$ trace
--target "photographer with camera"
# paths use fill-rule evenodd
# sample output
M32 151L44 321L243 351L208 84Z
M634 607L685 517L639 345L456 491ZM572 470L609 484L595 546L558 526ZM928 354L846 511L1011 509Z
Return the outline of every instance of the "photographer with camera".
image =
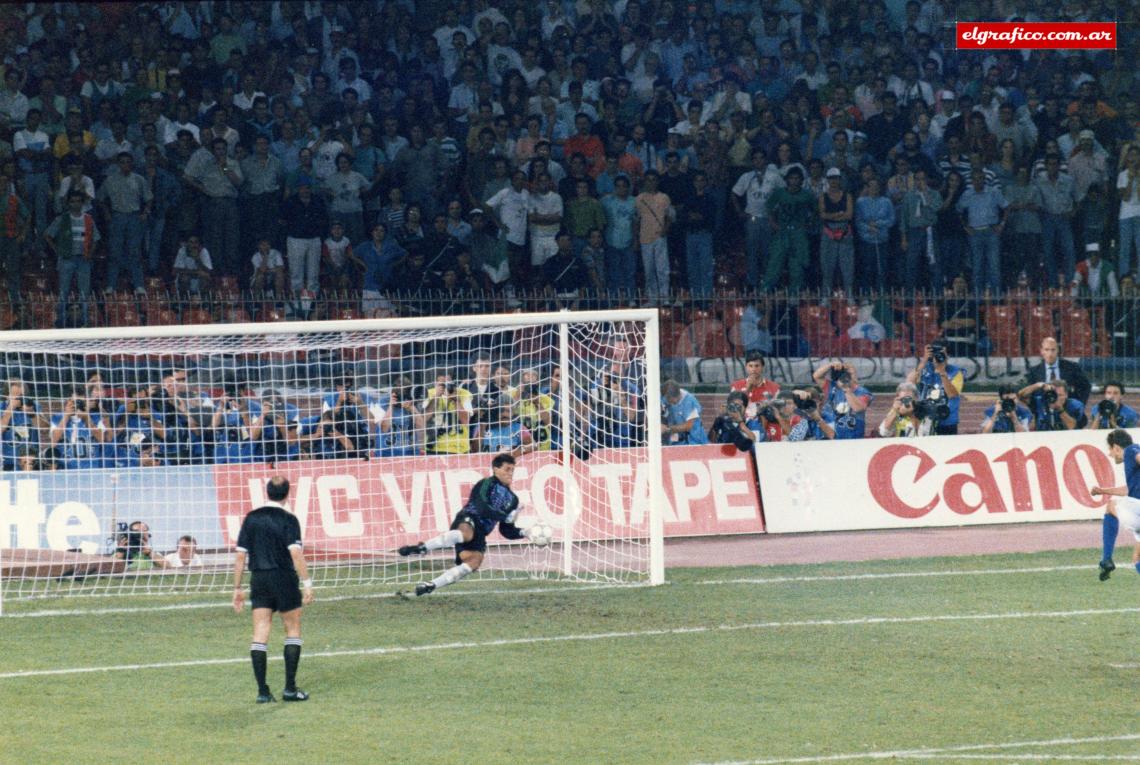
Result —
M237 390L227 389L219 399L211 419L211 430L214 442L213 459L216 464L228 464L251 463L259 460L261 456L259 448L264 421L263 417L254 417L250 411L248 402L242 399Z
M765 421L765 441L831 440L835 438L835 428L826 420L819 404L822 397L818 389L810 388L781 392L772 402L760 408L760 413Z
M997 402L985 410L983 422L979 433L985 434L994 433L1029 432L1033 414L1026 408L1020 405L1017 389L1011 385L1003 385L999 388Z
M136 571L147 570L166 567L166 560L152 549L149 527L144 521L135 521L128 524L119 523L120 534L117 538L117 546L113 554L113 559L127 561L127 570Z
M708 443L708 438L701 419L701 407L695 396L681 387L675 380L669 379L662 384L662 442L664 446L701 445Z
M964 386L964 374L962 370L949 362L945 346L938 341L925 346L923 357L919 358L917 367L908 374L907 381L916 384L918 397L915 403L915 414L921 419L932 420L934 435L952 435L958 432L960 396Z
M144 448L151 453L153 459L146 461L161 464L158 445L165 439L165 428L162 420L153 409L152 398L156 392L155 386L143 384L130 391L130 397L117 409L116 414L118 424L114 432L114 439L116 447L116 462L118 467L134 467L142 465L142 453Z
M23 452L38 453L40 449L40 429L44 423L38 405L35 401L25 395L26 388L22 381L10 378L7 383L7 395L0 403L0 452L2 452L4 470L17 470L19 461L19 454Z
M89 412L83 389L77 387L71 395L65 400L62 413L52 416L49 434L51 446L58 450L62 463L62 467L69 470L97 468L102 466L102 443L110 434L101 414Z
M934 425L932 421L920 418L915 411L918 400L918 387L913 383L904 381L898 384L891 407L878 427L878 434L881 438L926 436L931 434Z
M187 391L188 374L186 368L174 368L164 371L160 388L153 397L151 403L153 411L161 418L164 431L164 442L163 457L168 464L188 464L193 461L200 462L204 456L204 449L199 430L199 424L191 409Z
M1104 399L1100 401L1092 411L1087 428L1091 430L1100 429L1124 429L1137 427L1140 422L1140 415L1134 410L1123 403L1124 386L1118 382L1107 382L1103 389Z
M355 389L355 382L350 375L346 375L338 381L334 392L325 395L322 405L321 421L322 439L320 447L325 458L348 458L353 459L368 458L371 439L370 403Z
M287 402L276 390L263 390L260 401L250 401L249 408L255 416L254 423L260 425L260 451L265 462L270 463L299 459L301 455L300 442L303 424L297 406ZM317 423L306 430L315 448L321 445L319 437L325 434L319 423L331 419L327 411L317 417ZM323 406L328 406L327 395Z
M748 407L747 394L742 391L731 391L728 395L723 412L717 417L708 433L710 443L735 445L739 451L749 451L753 444L765 440L765 433L758 414L752 418L747 418L746 411Z
M479 350L471 361L472 377L460 386L472 396L471 416L469 425L472 431L472 450L481 451L479 440L485 427L497 420L497 405L500 394L509 392L501 389L491 377L491 356L486 350Z
M1091 394L1091 383L1078 363L1060 357L1060 347L1055 338L1047 337L1041 341L1040 350L1041 362L1030 368L1021 386L1023 391L1036 383L1047 383L1056 380L1068 381L1070 396L1083 403L1088 401Z
M1083 403L1076 399L1070 397L1070 385L1064 380L1056 379L1051 382L1040 382L1031 384L1021 389L1018 394L1020 398L1028 403L1033 414L1035 431L1047 431L1070 430L1085 428L1088 422Z
M835 425L835 440L859 439L865 436L865 413L874 397L869 390L859 385L854 367L841 361L833 361L821 365L813 374L813 380L823 390L824 412Z
M598 447L621 448L632 446L638 441L639 432L643 432L644 422L641 411L639 389L633 381L617 373L613 365L607 365L592 384L589 396L591 414L590 443Z
M484 432L480 442L482 452L495 454L508 453L516 457L539 448L531 433L515 414L515 403L509 394L503 392L497 396L493 411L493 419L484 425Z
M422 453L417 422L421 413L417 404L417 398L408 376L400 376L392 387L388 400L383 403L383 413L379 428L380 433L378 455L383 457L414 456Z
M537 369L526 369L521 372L519 385L515 391L516 404L515 413L524 429L529 431L537 450L548 452L551 448L551 426L554 407L554 401L552 397L542 392L539 383L539 375Z
M469 425L472 408L472 396L467 390L457 387L449 373L438 373L422 406L426 447L427 454L466 454L470 452Z

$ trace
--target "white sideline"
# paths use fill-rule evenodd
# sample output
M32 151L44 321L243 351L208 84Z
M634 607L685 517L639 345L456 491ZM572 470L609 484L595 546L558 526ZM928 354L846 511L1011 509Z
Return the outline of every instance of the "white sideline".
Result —
M854 753L786 758L766 758L747 760L722 761L714 763L703 763L700 765L789 765L867 760L914 759L973 759L972 755L964 754L990 749L1014 749L1024 747L1049 747L1140 740L1140 733L1078 738L1068 737L1064 738L991 744L973 744L948 747ZM1038 759L1037 755L1007 753L1000 755L982 755L987 758L994 757L1008 761L1012 759ZM1084 757L1049 754L1040 759L1084 759ZM1122 757L1109 757L1097 756L1097 760L1126 759L1139 759L1127 755Z
M1029 567L1004 569L978 569L851 574L699 580L691 583L668 582L671 586L706 585L757 585L886 579L928 578L985 575L1048 573L1092 569L1090 565L1065 565L1061 566ZM55 609L26 612L8 612L4 618L29 618L146 613L217 608L229 608L228 601L218 601L146 606L131 606L90 609ZM537 594L587 590L639 588L647 585L642 584L579 584L581 585L541 587L522 589L471 589L444 593L448 597L482 595ZM323 597L318 600L323 603L362 599L383 599L395 597L393 592Z
M889 616L776 622L760 622L739 624L703 625L648 630L574 634L482 641L444 643L413 646L395 646L305 653L306 659L321 658L406 654L442 651L617 639L723 633L740 631L797 628L832 627L967 621L988 621L1012 619L1041 619L1140 613L1140 607L1111 609L1088 609L1064 611L926 615L893 617ZM66 668L46 670L28 670L0 673L0 680L7 679L95 673L245 663L248 657L235 657L138 664Z

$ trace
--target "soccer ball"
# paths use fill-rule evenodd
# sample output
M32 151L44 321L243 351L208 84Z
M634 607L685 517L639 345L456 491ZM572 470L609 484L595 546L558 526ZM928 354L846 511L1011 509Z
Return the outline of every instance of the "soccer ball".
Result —
M537 523L527 528L526 533L527 538L533 545L541 547L549 545L553 538L554 533L552 527L544 523Z

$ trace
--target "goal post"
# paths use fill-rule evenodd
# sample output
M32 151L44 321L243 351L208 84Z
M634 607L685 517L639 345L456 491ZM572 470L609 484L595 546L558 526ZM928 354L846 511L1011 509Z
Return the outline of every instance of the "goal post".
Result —
M477 579L554 579L584 583L661 584L664 570L658 313L653 309L299 322L0 332L4 365L0 407L0 598L10 601L39 597L227 591L234 543L243 514L264 500L264 482L277 473L291 479L290 508L301 520L307 555L318 587L395 587L431 577L453 564L451 551L413 560L397 557L394 548L443 532L497 452L516 454L515 488L523 504L518 524L545 522L555 530L553 545L542 548L489 535L491 548Z

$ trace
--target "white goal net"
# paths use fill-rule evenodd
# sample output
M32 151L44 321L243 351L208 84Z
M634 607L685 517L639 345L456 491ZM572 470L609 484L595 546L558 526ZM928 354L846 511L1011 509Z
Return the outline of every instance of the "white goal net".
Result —
M429 579L454 564L452 551L401 559L394 550L445 531L498 452L516 454L515 490L523 507L518 526L541 522L554 528L554 543L543 548L490 535L488 555L476 579L555 578L588 583L658 583L663 582L657 313L634 310L436 318L13 332L0 334L4 378L0 398L0 601L53 596L227 591L237 531L246 512L262 503L267 479L280 474L291 480L290 508L301 520L307 557L317 587L392 587Z

